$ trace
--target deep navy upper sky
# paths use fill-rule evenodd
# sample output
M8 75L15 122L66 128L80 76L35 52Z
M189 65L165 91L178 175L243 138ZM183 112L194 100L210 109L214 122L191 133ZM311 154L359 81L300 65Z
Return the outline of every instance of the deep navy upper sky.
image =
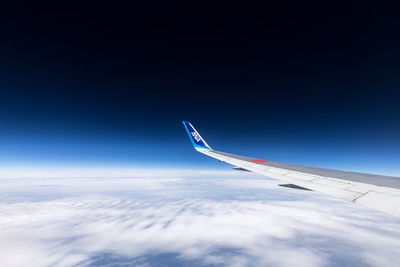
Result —
M210 145L219 150L277 161L343 169L400 175L400 121L400 75L400 21L396 6L379 6L362 3L344 6L289 4L245 7L239 6L206 6L203 2L190 6L152 4L148 6L114 6L98 3L93 6L52 6L20 5L1 18L0 37L0 161L2 166L46 166L50 165L103 166L219 168L219 164L194 152L180 122L190 120Z

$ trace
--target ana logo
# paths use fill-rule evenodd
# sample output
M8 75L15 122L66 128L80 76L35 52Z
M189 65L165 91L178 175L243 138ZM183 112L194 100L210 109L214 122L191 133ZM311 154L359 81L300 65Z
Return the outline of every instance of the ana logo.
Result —
M197 142L199 142L201 139L198 133L196 132L191 132L191 134L196 141Z

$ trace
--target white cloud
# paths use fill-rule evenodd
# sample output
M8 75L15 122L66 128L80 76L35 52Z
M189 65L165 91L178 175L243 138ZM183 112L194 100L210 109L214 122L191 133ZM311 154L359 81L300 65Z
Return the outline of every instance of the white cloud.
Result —
M136 264L150 265L152 256L168 254L176 255L177 260L198 262L206 265L211 264L234 266L294 266L355 265L393 266L397 264L400 251L400 220L345 202L311 192L276 187L276 181L264 180L253 174L239 173L236 179L231 177L238 172L210 172L200 175L196 172L163 171L146 176L142 173L134 178L112 178L2 179L1 195L8 190L7 199L0 204L0 261L3 266L62 266L89 265L94 262L96 257L106 253L132 259L144 259ZM40 191L40 197L31 194L29 190Z

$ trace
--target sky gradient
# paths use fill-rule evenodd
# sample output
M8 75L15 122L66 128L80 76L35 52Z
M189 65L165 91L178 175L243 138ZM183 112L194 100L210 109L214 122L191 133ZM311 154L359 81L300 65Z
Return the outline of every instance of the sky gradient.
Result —
M0 26L0 263L9 267L32 266L66 267L77 266L226 266L232 267L265 266L326 267L335 266L398 266L400 251L400 219L312 191L277 186L282 182L249 172L231 170L231 166L195 152L182 124L183 120L191 122L210 146L216 150L272 161L319 167L400 176L400 75L400 22L397 3L387 4L349 2L341 6L324 2L269 3L258 6L196 2L187 1L183 4L145 2L121 5L115 2L73 5L73 3L17 3L14 8L3 7Z
M172 6L160 6L156 9L146 5L121 7L99 4L95 7L45 6L21 5L2 18L1 37L0 90L0 164L2 168L29 166L90 166L168 168L225 168L211 160L194 153L181 123L183 119L192 122L209 144L219 150L283 162L322 167L395 175L400 176L400 129L399 56L398 17L393 6L349 5L345 7L320 5L304 6L268 5L250 9L237 6L208 8L187 6L184 13Z

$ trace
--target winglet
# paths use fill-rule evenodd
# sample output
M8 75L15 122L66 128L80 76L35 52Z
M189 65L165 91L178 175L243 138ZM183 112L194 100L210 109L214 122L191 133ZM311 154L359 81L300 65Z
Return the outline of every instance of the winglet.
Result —
M186 121L183 121L184 126L195 149L206 149L211 150L211 148L206 142L200 135L192 125L192 124Z

